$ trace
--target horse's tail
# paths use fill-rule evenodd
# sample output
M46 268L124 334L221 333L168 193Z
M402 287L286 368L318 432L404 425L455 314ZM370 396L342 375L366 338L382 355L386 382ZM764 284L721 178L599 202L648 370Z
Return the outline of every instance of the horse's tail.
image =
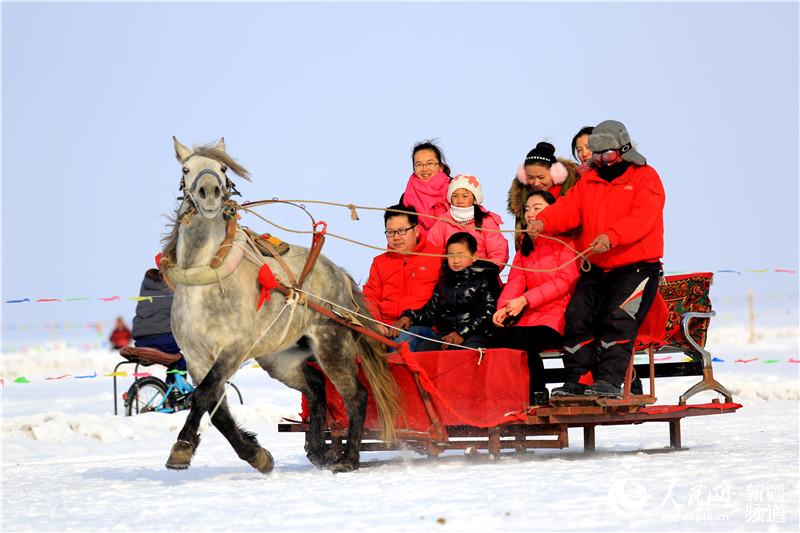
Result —
M361 347L361 366L369 383L372 395L377 408L382 435L382 439L387 442L393 441L395 437L394 422L400 410L398 390L396 382L388 367L387 358L384 347L378 341L360 334L358 343Z

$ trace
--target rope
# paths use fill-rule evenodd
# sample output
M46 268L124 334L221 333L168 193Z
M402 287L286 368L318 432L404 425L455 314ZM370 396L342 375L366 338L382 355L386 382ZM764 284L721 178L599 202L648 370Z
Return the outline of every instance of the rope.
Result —
M294 288L295 291L303 293L308 297L314 298L329 305L343 310L353 315L384 326L397 331L406 333L417 338L451 346L463 350L471 350L479 352L479 365L483 355L485 348L477 348L467 347L453 343L447 342L410 332L378 320L368 315L363 314L331 301L302 289Z
M581 260L580 270L587 271L591 268L588 258L592 254L591 247L581 252L578 251L562 240L554 237L541 234L537 237L557 241L575 253L575 257L562 264L550 269L534 269L506 263L500 263L492 262L500 266L527 272L554 272L564 268L579 259ZM326 235L360 246L382 252L390 251L403 255L409 255L444 258L450 257L450 254L438 254L389 250L328 231ZM241 205L240 209L283 231L296 234L314 234L314 230L300 230L288 228L278 224L249 208L251 206L265 205L280 202L280 200L267 200L269 201L251 202L246 203L247 207ZM391 209L359 206L354 207L366 209L408 213L410 212ZM321 201L314 201L313 203L346 207L348 205ZM488 228L484 231L507 232L517 233L517 230L496 230ZM293 206L295 201L284 201ZM447 220L431 215L424 215L443 220ZM474 228L480 230L484 228ZM478 258L488 261L488 259Z
M243 360L246 361L253 349L268 331L272 328L288 306L293 302L297 301L288 299L281 310L267 327L262 332L247 352ZM213 409L210 413L209 420L209 424L217 411L228 392L223 388L223 393ZM203 427L198 429L198 436L202 434L209 425Z

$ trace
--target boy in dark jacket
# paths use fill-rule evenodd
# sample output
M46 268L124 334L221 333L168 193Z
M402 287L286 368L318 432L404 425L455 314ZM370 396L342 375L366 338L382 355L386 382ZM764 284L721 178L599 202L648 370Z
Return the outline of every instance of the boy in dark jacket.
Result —
M467 232L459 232L452 235L446 243L447 260L443 264L440 278L430 299L423 307L415 310L405 310L395 326L406 330L413 325L432 326L429 336L444 342L474 348L486 346L500 289L498 277L499 273L498 267L492 263L481 261L476 264L477 240ZM449 344L425 340L417 345L416 351L447 349Z

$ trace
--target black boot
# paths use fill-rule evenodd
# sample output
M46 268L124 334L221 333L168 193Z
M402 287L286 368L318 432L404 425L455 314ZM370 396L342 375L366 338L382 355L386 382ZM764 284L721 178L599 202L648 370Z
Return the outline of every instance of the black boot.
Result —
M571 381L566 381L563 386L559 387L553 389L552 394L553 397L562 396L580 396L584 395L586 388L585 386L577 382Z
M595 396L615 398L619 398L622 396L620 387L616 386L609 382L601 379L585 389L585 395L590 396Z
M530 406L538 406L547 405L549 402L549 393L547 389L541 391L532 391L530 398Z
M634 377L631 382L630 391L631 395L643 395L643 388L642 381L638 377Z

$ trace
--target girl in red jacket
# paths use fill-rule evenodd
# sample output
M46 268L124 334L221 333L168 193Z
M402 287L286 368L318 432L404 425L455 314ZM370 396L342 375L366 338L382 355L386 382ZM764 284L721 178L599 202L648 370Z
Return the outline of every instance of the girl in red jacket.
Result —
M564 313L578 277L578 269L575 262L568 263L574 256L574 252L563 244L549 239L537 239L535 245L529 235L523 234L521 246L514 259L507 283L502 291L493 320L495 325L502 328L509 321L518 321L514 327L505 327L499 346L527 351L530 377L530 405L540 405L548 402L548 392L545 385L543 363L539 353L548 349L558 349L562 348L565 323ZM528 198L525 212L527 221L533 221L539 212L556 201L550 193L543 191L534 191ZM522 267L529 270L522 270L512 267ZM570 263L562 269L557 267Z
M499 230L502 220L498 215L483 208L483 194L480 182L475 176L465 175L458 175L450 182L447 193L447 197L450 203L439 216L446 220L436 220L428 234L428 241L432 246L444 249L447 240L454 234L462 231L471 234L477 241L477 258L492 261L502 270L509 257L508 243L505 237Z
M542 212L528 226L532 235L541 232L558 233L580 226L583 232L578 239L577 250L592 249L590 270L582 273L566 311L565 348L564 363L568 376L564 386L553 390L553 395L590 395L618 397L639 328L657 293L663 253L663 213L665 194L659 175L633 147L625 125L609 119L597 125L588 139L592 154L592 167L569 192L555 204Z

